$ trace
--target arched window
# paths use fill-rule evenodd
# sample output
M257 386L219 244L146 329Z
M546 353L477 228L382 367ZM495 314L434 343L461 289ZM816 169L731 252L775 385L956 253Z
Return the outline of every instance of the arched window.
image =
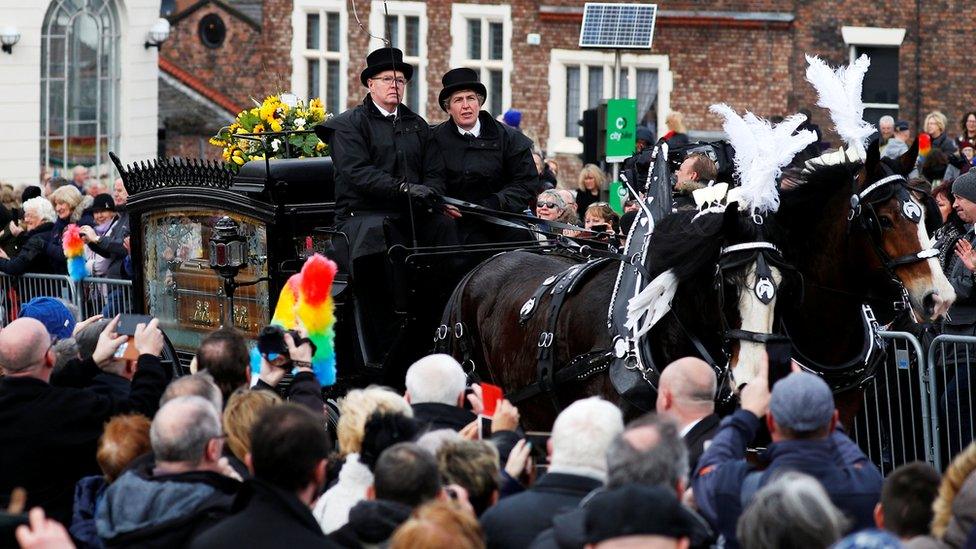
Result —
M41 134L40 138L41 160L44 165L64 173L77 164L95 168L93 175L108 174L108 150L118 150L119 134L119 37L120 29L118 13L113 0L54 0L47 10L42 29L41 76Z

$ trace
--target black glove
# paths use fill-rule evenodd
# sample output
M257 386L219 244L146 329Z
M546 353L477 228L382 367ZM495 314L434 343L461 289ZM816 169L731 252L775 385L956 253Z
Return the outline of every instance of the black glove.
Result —
M409 184L405 182L400 185L399 190L402 194L411 200L415 200L428 206L431 206L440 202L440 196L438 192L428 186L420 184Z

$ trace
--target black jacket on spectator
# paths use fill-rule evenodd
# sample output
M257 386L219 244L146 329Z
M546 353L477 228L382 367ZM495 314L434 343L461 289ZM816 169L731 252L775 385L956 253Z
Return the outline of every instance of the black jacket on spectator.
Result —
M540 190L540 182L532 154L532 141L520 132L495 120L489 113L482 110L479 114L480 132L478 137L461 135L457 125L450 119L434 127L433 134L443 158L445 168L446 196L481 205L493 209L519 213L525 210L529 202Z
M406 505L392 501L382 500L364 500L355 505L349 512L349 523L328 535L332 541L350 549L359 549L365 546L377 545L387 542L397 528L408 519L413 509Z
M103 276L108 278L129 279L124 270L123 263L129 252L125 249L124 242L125 237L129 236L128 216L116 216L114 222L105 235L101 236L98 242L87 242L88 248L97 254L110 260L105 273L92 273L92 276Z
M234 514L208 530L194 540L189 547L198 549L260 547L280 547L289 549L320 548L337 547L334 543L326 537L308 507L294 495L258 479L251 479L246 482L233 505Z
M555 516L552 522L552 527L542 531L528 547L532 549L584 549L586 542L585 523L587 498L574 510ZM689 514L695 518L689 540L691 549L709 549L715 546L716 536L706 520L694 511L686 508Z
M714 437L718 430L721 420L718 415L714 413L701 419L683 438L685 443L688 448L690 471L695 471L697 466L698 461L704 451L704 445Z
M52 226L45 250L51 262L53 272L57 274L67 274L67 261L63 249L63 242L62 238L65 229L72 224L94 226L94 221L90 214L85 214L78 221L74 222L64 219L58 218Z
M277 393L283 400L302 405L308 408L319 416L324 413L322 393L320 384L313 372L301 371L294 375L291 381L286 387L282 388L282 383L276 388L260 379L254 386L254 390L265 390Z
M426 121L402 104L398 106L396 130L391 119L384 118L367 93L362 104L326 121L317 134L329 145L334 164L335 192L338 226L350 239L350 259L385 252L387 248L384 232L384 218L406 214L406 202L398 188L403 181L425 185L443 194L445 190L443 176L443 160L434 142L430 127Z
M19 237L22 243L16 255L8 259L0 259L0 270L6 274L17 275L25 273L50 273L55 272L52 262L45 250L47 243L51 237L51 232L54 224L46 221L34 229L27 231Z
M527 491L501 500L482 515L480 521L487 539L487 548L492 549L522 549L528 547L540 533L550 527L554 516L575 509L583 498L592 491L602 486L602 482L590 477L556 472L544 475Z
M76 385L83 379L90 380L101 371L91 360L75 361L65 366L66 375L52 378L53 385L33 378L7 376L0 379L0 507L7 507L12 488L20 486L27 490L27 507L42 506L48 516L65 524L70 524L75 484L84 476L100 474L96 459L97 440L101 435L104 423L113 415L130 412L138 412L150 417L154 415L167 382L167 377L157 357L142 354L138 361L138 370L133 379L129 397L122 399L64 385ZM59 379L66 379L66 384L60 384Z
M477 418L471 411L460 407L438 403L421 403L412 405L415 420L423 431L430 431L442 429L450 429L458 432Z
M241 487L241 482L211 471L193 471L184 473L155 475L150 468L127 471L110 485L96 512L96 525L99 536L107 547L160 548L184 547L208 529L230 515L234 501Z

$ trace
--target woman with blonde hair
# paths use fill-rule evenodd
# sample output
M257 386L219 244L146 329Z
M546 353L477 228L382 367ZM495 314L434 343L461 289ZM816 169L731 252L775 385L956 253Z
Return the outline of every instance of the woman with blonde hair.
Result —
M577 188L575 196L578 212L585 212L590 205L601 201L601 197L605 190L607 182L607 178L604 172L595 164L587 164L581 169L577 182Z
M77 188L70 184L61 187L50 194L49 199L54 207L57 217L51 232L51 236L46 247L46 252L51 261L56 273L67 273L67 264L63 250L62 241L63 231L71 224L94 226L94 220L92 214L85 214L84 210L90 206L93 200L91 197L83 196Z
M237 389L231 395L223 412L222 421L224 432L227 438L227 445L234 456L243 463L251 448L250 438L251 430L259 415L266 409L282 403L282 399L274 392L266 390L259 390Z
M681 146L688 145L690 141L687 135L687 130L683 118L683 114L677 111L671 111L666 118L666 124L669 131L660 138L672 149Z
M958 149L954 140L948 138L946 131L947 123L947 118L941 111L934 111L925 116L924 127L925 132L930 136L932 149L938 149L945 153L948 158L956 153Z
M413 418L412 409L403 397L388 388L379 386L370 386L365 389L351 390L339 402L339 420L336 428L339 448L339 456L345 459L339 473L337 482L319 498L313 509L313 514L326 534L333 532L348 523L349 512L355 504L365 499L367 489L373 482L373 475L369 468L361 462L359 453L362 447L366 423L375 412L400 414Z
M944 473L937 497L933 505L934 516L931 527L931 534L935 541L945 547L960 548L965 546L967 537L976 525L976 477L973 473L976 468L976 442L957 455Z

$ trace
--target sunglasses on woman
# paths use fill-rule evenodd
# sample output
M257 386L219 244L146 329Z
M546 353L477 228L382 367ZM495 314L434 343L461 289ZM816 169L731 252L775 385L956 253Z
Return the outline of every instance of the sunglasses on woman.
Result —
M558 209L559 205L553 202L538 202L536 207L543 207L551 209Z

